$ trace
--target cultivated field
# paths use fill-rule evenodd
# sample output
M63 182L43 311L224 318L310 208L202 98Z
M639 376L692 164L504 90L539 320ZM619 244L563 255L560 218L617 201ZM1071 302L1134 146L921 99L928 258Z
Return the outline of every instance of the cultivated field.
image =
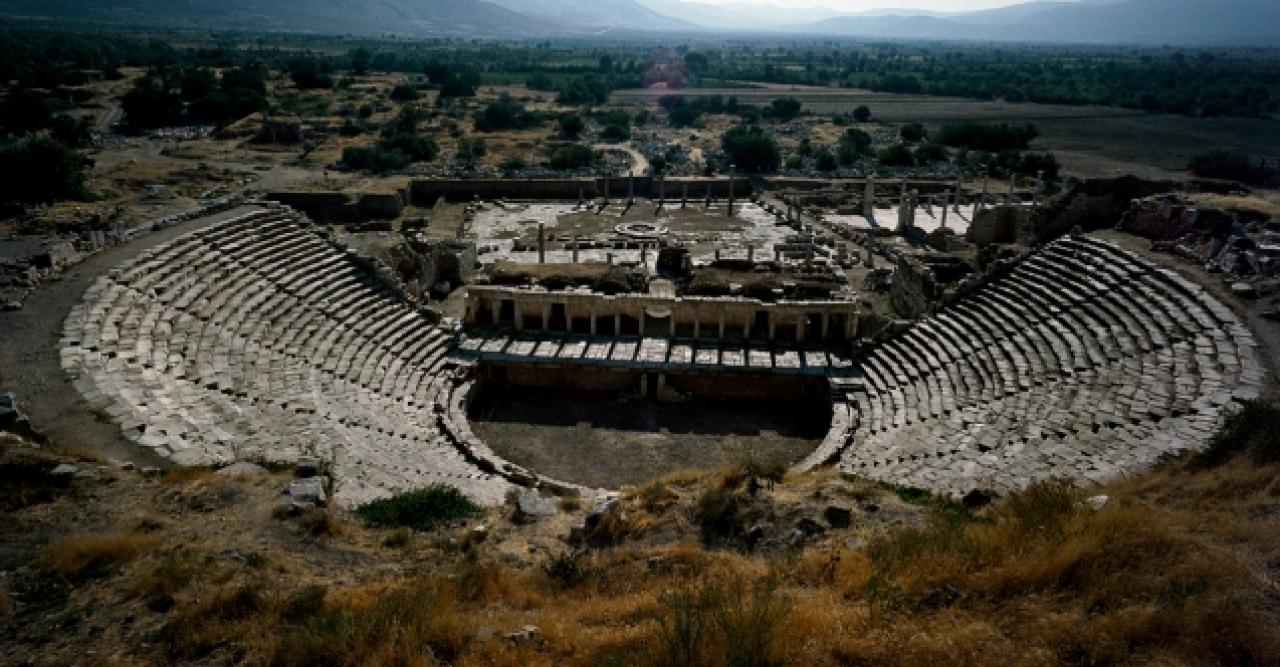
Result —
M901 95L860 90L762 84L756 89L689 89L681 94L737 96L740 102L764 107L777 97L794 97L802 102L806 111L824 115L849 112L860 105L868 105L877 121L894 124L920 122L932 128L952 121L1033 122L1042 133L1032 149L1053 152L1063 164L1065 173L1080 177L1104 177L1130 174L1150 178L1170 178L1184 176L1189 158L1211 146L1280 160L1280 124L1268 120L1237 118L1196 118L1105 107L1080 107L1026 103L1022 104L917 95ZM612 102L624 105L657 104L658 98L672 92L659 90L624 90L613 93Z

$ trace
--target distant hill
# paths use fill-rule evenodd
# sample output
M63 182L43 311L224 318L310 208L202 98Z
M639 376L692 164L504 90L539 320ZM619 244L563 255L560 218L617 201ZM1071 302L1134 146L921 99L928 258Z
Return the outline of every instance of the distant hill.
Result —
M87 21L127 25L159 25L173 27L208 28L376 35L387 34L426 36L547 36L570 32L564 25L547 19L525 15L483 0L267 0L0 0L0 14L9 17Z
M1041 2L957 15L912 15L908 12L892 15L837 17L802 26L792 26L793 31L816 34L905 39L966 39L1011 41L1122 44L1221 45L1280 45L1280 2L1272 0L1119 0L1115 2Z
M695 24L661 13L632 0L490 0L496 4L515 11L545 18L564 24L588 27L611 27L644 30L668 30L683 31L704 30Z

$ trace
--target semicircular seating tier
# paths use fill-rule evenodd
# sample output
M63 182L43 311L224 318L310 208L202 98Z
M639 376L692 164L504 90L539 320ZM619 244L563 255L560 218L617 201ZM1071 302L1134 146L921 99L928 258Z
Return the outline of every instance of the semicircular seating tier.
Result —
M1087 238L1055 241L958 303L922 321L862 359L863 390L851 392L859 418L838 459L842 470L957 498L974 489L1011 490L1053 477L1101 481L1142 469L1168 454L1205 446L1229 404L1258 396L1263 379L1251 335L1233 313L1199 287L1108 242Z
M92 285L65 323L61 363L85 398L120 424L126 438L182 465L209 465L241 460L289 461L308 453L333 462L336 497L346 505L436 482L452 484L479 501L498 504L511 486L503 476L481 469L452 438L446 423L453 378L445 367L452 338L345 254L303 226L293 212L277 206L242 210L210 226L167 243L115 269Z

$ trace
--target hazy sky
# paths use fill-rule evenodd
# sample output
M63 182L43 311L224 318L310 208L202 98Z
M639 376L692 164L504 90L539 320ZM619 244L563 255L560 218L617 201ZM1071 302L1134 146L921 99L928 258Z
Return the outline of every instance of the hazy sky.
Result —
M699 2L718 4L762 4L798 7L821 6L843 11L854 12L888 8L901 9L920 9L934 11L960 11L991 8L1017 4L1026 0L695 0Z

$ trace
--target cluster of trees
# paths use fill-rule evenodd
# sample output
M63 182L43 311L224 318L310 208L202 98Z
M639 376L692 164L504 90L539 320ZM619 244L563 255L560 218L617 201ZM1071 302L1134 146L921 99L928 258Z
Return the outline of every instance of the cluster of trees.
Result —
M997 152L1016 150L1025 150L1033 140L1039 136L1039 130L1032 124L1012 125L1007 123L991 124L968 121L943 124L936 136L936 140L944 145L978 151Z
M87 146L92 141L88 121L52 112L48 99L34 91L19 89L0 100L0 132L5 138L0 149L0 210L8 214L26 204L49 203L62 200L85 200L93 198L88 189L83 159L76 149Z
M550 146L547 153L549 163L552 168L568 170L586 168L596 163L599 159L599 154L587 146L574 143Z
M918 94L1058 104L1111 106L1187 115L1268 117L1280 113L1280 71L1275 54L1252 51L1188 51L1165 48L1137 49L1130 47L1069 47L900 44L884 43L832 48L829 44L807 48L741 45L726 57L710 62L702 77L742 81L865 88L880 92Z
M126 122L137 128L161 127L191 122L206 122L221 126L267 108L266 83L258 72L240 68L226 69L220 74L209 68L172 68L163 70L154 70L137 80L132 88L121 100Z
M420 134L418 130L422 117L421 112L413 105L406 105L401 108L396 117L385 126L378 141L371 146L353 146L345 148L341 159L349 168L377 173L386 173L401 170L416 162L431 162L439 155L439 145L432 139Z
M763 119L782 121L793 120L801 114L802 103L794 98L779 98L772 101L770 105L762 109L751 105L740 103L736 96L725 97L721 95L697 96L669 95L659 98L659 105L666 111L669 124L673 127L692 127L706 114L727 114L739 116L744 124L751 125L759 122Z
M499 99L486 106L483 110L476 112L474 119L476 130L482 132L491 132L505 130L519 130L543 124L544 120L540 114L526 109L524 105L509 95L504 93Z
M776 171L781 161L781 152L775 140L761 127L750 125L741 125L730 129L722 135L721 144L731 163L746 172L766 173Z
M1273 167L1269 167L1264 160L1255 161L1241 152L1222 150L1214 150L1194 156L1189 162L1188 169L1195 175L1207 178L1231 180L1255 186L1264 186L1276 183L1280 178L1280 171Z

